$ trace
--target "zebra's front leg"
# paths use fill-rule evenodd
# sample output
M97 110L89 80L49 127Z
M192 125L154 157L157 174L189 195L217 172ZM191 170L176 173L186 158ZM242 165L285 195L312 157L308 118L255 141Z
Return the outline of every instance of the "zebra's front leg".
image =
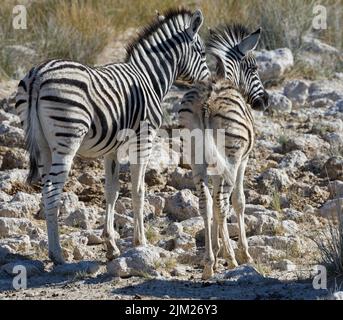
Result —
M242 161L238 169L236 183L235 187L233 191L232 198L233 207L237 215L239 228L239 244L240 254L239 259L241 263L253 263L253 260L248 251L248 244L246 236L245 227L244 217L245 205L245 198L243 186L245 170L247 163L248 159Z
M117 198L118 200L120 186L119 181L119 177L120 165L116 158L116 154L110 154L105 156L105 174L106 178L105 187L106 209L106 220L104 225L103 234L107 250L106 256L108 260L112 260L120 255L120 252L117 246L115 241L114 226L114 209Z
M205 280L210 278L213 276L215 260L212 247L212 239L211 234L213 213L212 210L212 198L208 186L208 179L206 169L206 165L194 165L193 168L194 181L197 188L198 193L199 197L199 210L204 220L205 230L205 247L204 268L202 278Z
M134 216L134 228L133 245L136 246L142 245L146 245L146 240L144 228L144 202L145 182L144 180L147 163L145 162L141 162L143 163L131 164L130 165L132 184L132 196Z

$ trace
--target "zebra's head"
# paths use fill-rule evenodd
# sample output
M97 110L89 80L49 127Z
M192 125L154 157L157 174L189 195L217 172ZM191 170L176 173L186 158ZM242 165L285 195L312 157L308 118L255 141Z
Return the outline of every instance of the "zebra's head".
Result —
M240 66L240 74L239 87L242 92L247 99L247 102L255 109L264 111L268 106L269 100L269 96L263 85L258 73L258 68L256 59L253 53L249 52L241 61Z
M208 50L217 60L216 70L217 76L230 80L234 85L244 93L247 98L247 102L255 109L265 109L268 105L268 94L265 90L258 74L256 60L252 52L257 46L260 38L261 28L257 29L254 33L250 33L243 25L226 25L210 31L210 36L208 42Z
M206 52L204 43L199 34L199 30L203 23L203 16L201 10L196 10L191 16L188 24L182 36L180 33L182 40L181 51L180 55L178 79L190 82L194 82L200 80L205 80L209 78L210 72L206 62Z

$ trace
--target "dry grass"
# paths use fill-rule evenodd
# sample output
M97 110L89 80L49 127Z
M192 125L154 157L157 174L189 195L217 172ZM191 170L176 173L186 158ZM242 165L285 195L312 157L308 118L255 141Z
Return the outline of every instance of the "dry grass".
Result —
M343 274L343 213L341 209L341 205L342 199L337 199L337 216L333 217L333 221L329 221L328 227L326 231L322 231L317 237L312 239L317 245L320 251L321 255L321 259L320 263L325 265L327 267L328 271L335 275L342 276Z
M310 28L313 17L313 11L314 0L253 0L249 1L221 0L208 1L204 0L151 0L147 1L135 0L76 0L72 1L64 0L31 0L27 6L28 16L28 30L13 30L12 25L12 11L14 6L22 1L12 0L3 0L0 9L0 77L13 77L16 67L15 62L7 45L21 45L34 49L38 55L28 62L27 68L40 61L52 58L61 58L74 59L84 63L92 64L97 56L108 42L109 37L122 32L128 28L142 26L151 21L156 9L162 12L168 8L182 5L193 9L199 6L203 11L205 18L205 25L201 32L205 34L208 26L212 27L225 22L241 22L254 29L258 26L262 26L263 32L261 47L269 49L287 46L294 50L301 48L301 37ZM327 7L328 15L328 29L321 32L319 36L329 43L342 48L342 34L338 15L341 4L340 0L328 0L320 2ZM314 76L313 71L308 70L310 77Z

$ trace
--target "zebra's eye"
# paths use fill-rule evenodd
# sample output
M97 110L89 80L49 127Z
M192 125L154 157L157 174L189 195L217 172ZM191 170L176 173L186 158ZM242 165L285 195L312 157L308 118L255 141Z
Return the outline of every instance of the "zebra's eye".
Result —
M252 72L256 72L258 69L258 67L256 66L252 66L248 69L252 71Z

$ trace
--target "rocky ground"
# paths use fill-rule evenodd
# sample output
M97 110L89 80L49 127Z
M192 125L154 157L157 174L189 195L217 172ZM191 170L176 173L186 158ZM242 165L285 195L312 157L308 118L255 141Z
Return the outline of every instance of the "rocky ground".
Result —
M311 282L316 274L313 268L320 260L320 251L315 243L333 222L343 198L343 73L336 73L329 79L311 81L284 77L294 65L293 54L288 48L257 52L262 80L268 85L271 98L270 110L266 113L255 113L257 140L246 172L245 191L247 202L245 219L251 256L255 259L255 266L244 265L228 271L223 258L213 279L205 282L201 280L201 259L204 248L204 225L198 211L198 203L189 167L178 165L179 154L169 149L170 139L158 137L146 176L145 224L149 247L132 249L133 221L130 178L127 165L123 165L120 178L122 188L116 206L115 223L117 242L123 255L107 265L101 235L104 218L104 173L102 160L76 159L68 182L64 190L59 219L63 251L68 264L54 268L47 258L47 238L44 217L40 209L40 185L26 186L28 158L23 148L24 133L13 109L13 95L17 81L0 82L0 299L80 299L84 298L105 299L196 299L313 299L333 297L332 293L339 289L340 278L330 278L327 290L315 290ZM168 130L177 127L176 107L185 90L182 86L174 86L163 104L165 112L164 128ZM315 63L327 54L340 55L337 50L309 37L305 58L308 63ZM120 59L123 53L122 43L125 39L115 40L98 59L99 64ZM15 265L24 265L27 271L28 281L26 290L13 290L14 269ZM237 248L238 225L233 211L227 223L233 247ZM341 297L338 292L334 298Z

